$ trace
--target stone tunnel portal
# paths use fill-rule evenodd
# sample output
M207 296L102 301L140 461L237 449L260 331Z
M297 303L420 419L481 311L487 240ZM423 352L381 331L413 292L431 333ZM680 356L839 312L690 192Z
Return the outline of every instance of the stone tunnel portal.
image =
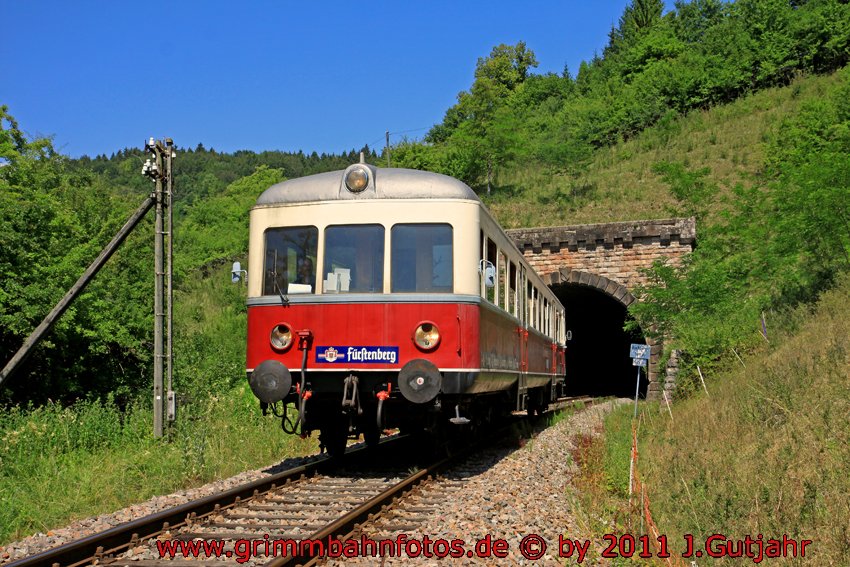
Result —
M567 310L567 329L572 330L573 340L568 342L567 361L567 381L573 393L581 394L634 396L637 371L630 363L629 343L645 343L642 336L629 336L621 330L627 313L626 307L636 300L630 291L648 283L645 269L660 261L677 265L691 252L696 241L696 222L694 218L674 218L581 225L513 229L506 231L530 264L556 293ZM655 398L661 395L658 366L661 344L653 344L648 368L649 379L642 378L640 394Z
M571 340L567 342L566 363L567 394L573 396L578 395L634 397L638 369L633 366L629 353L630 343L645 343L642 333L637 332L627 333L623 328L627 315L626 305L600 289L569 283L562 283L550 286L566 309L566 327L572 334ZM646 398L648 383L646 370L641 372L639 398Z

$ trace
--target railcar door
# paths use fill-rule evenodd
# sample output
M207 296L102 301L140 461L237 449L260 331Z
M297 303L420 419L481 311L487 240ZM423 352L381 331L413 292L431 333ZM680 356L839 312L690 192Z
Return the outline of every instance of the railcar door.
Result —
M517 401L518 405L517 410L525 410L527 388L527 378L529 369L528 352L528 322L530 317L529 302L522 297L524 289L529 289L530 284L527 280L526 270L524 266L520 266L516 297L518 305L517 308L517 317L520 323L517 329L517 339L519 343L520 360L518 380L518 397Z
M521 294L523 289L527 289L530 284L527 281L527 277L525 267L520 266L520 282L518 296L518 300L519 306L517 315L520 321L520 326L518 330L518 339L520 343L520 371L522 378L522 383L525 387L525 379L529 369L528 360L528 338L529 302L522 299Z

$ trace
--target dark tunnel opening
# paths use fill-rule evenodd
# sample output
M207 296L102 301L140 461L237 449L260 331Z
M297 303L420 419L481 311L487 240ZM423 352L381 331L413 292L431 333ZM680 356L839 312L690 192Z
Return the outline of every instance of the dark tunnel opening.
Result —
M601 396L634 397L637 378L637 367L633 367L630 355L630 343L646 343L640 332L627 333L623 328L627 315L627 308L614 298L598 289L574 284L561 284L551 287L566 309L566 329L571 331L572 337L567 343L566 360L566 376L567 394L571 396L582 395ZM640 376L639 397L645 398L648 384L647 369L642 369Z

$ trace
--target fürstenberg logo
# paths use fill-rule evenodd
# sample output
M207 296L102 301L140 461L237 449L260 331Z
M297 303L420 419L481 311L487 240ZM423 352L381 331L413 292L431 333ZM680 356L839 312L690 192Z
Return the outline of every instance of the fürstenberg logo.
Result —
M360 364L369 363L381 363L396 364L399 359L399 348L396 346L316 346L316 362Z

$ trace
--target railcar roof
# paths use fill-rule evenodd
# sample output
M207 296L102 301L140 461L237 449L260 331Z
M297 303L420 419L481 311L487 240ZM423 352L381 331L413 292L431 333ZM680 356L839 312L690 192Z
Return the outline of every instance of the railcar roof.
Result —
M462 182L449 176L431 172L398 168L379 168L369 165L365 165L372 173L369 187L361 193L355 194L348 191L345 187L343 181L345 170L317 174L285 181L272 186L262 193L256 202L257 206L322 201L376 199L419 199L432 198L478 200L477 196L472 189Z

